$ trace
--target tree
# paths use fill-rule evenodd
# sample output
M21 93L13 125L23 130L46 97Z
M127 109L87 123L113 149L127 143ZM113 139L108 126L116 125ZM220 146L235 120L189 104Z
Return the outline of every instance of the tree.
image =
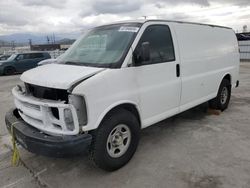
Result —
M247 31L247 25L243 25L243 33L246 33Z

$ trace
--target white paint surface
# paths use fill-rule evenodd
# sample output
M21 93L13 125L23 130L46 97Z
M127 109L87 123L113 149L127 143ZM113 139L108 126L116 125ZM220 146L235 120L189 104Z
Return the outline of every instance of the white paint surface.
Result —
M24 82L30 83L36 85L54 88L64 89L68 89L74 84L99 72L105 69L101 68L88 67L72 65L54 64L47 64L49 65L40 66L34 69L32 69L23 73L20 79Z
M238 45L235 34L231 29L186 23L182 23L159 21L150 21L144 23L132 45L132 46L123 63L122 67L117 69L108 69L96 68L66 65L54 64L42 66L27 72L22 75L21 79L26 82L47 87L65 89L85 78L90 77L77 85L73 90L72 94L84 96L86 103L88 124L82 127L82 131L89 131L97 128L104 117L111 109L121 104L131 104L138 110L141 122L141 127L144 128L171 116L214 98L218 91L219 86L223 78L226 74L230 74L232 87L238 79L239 65L239 58ZM170 27L174 45L176 60L174 61L151 65L146 65L134 67L130 66L132 61L132 51L136 46L140 38L144 31L148 26L154 24L164 24ZM176 77L176 64L180 64L180 77Z

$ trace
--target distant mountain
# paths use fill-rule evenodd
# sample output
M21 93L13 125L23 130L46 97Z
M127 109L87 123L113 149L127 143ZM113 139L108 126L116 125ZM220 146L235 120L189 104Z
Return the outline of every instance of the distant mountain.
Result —
M72 32L70 33L59 33L55 34L56 36L56 40L60 40L65 38L68 39L76 39L83 33L81 32Z
M11 44L10 42L7 42L3 40L0 40L0 46L4 46L7 45L7 46Z
M0 35L0 45L4 43L6 44L6 43L10 44L13 40L15 43L16 44L25 44L25 45L29 44L29 41L31 38L32 44L44 44L48 43L48 39L47 36L48 36L51 43L53 36L53 34L48 34L40 35L25 33L16 33L18 34L4 35ZM74 42L75 38L79 38L77 37L81 34L79 33L61 34L61 33L59 34L55 34L55 41L59 43L66 44L70 44Z
M75 39L73 39L63 38L63 39L56 41L56 43L61 44L65 44L65 45L69 44L73 44L75 41Z
M32 43L37 44L42 44L47 43L47 39L45 34L45 36L40 35L36 35L23 33L16 33L18 34L4 35L0 35L0 40L2 40L8 42L14 41L16 43L28 44L29 43L29 39L33 40L32 41Z

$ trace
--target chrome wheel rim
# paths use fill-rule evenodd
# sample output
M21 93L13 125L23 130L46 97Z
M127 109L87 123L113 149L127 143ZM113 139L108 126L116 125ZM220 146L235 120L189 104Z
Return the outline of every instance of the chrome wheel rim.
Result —
M127 150L130 144L131 140L131 132L128 126L124 124L120 124L113 128L108 137L106 145L107 151L109 155L113 158L117 158L123 155Z
M220 101L222 105L223 103L223 106L226 102L228 97L228 91L227 87L223 87L221 94L221 96Z

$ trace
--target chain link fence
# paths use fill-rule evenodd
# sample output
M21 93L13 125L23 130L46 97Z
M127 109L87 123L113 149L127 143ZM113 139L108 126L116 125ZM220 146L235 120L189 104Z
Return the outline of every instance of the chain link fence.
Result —
M239 41L240 56L240 60L243 61L250 61L250 40L246 40L248 41Z

